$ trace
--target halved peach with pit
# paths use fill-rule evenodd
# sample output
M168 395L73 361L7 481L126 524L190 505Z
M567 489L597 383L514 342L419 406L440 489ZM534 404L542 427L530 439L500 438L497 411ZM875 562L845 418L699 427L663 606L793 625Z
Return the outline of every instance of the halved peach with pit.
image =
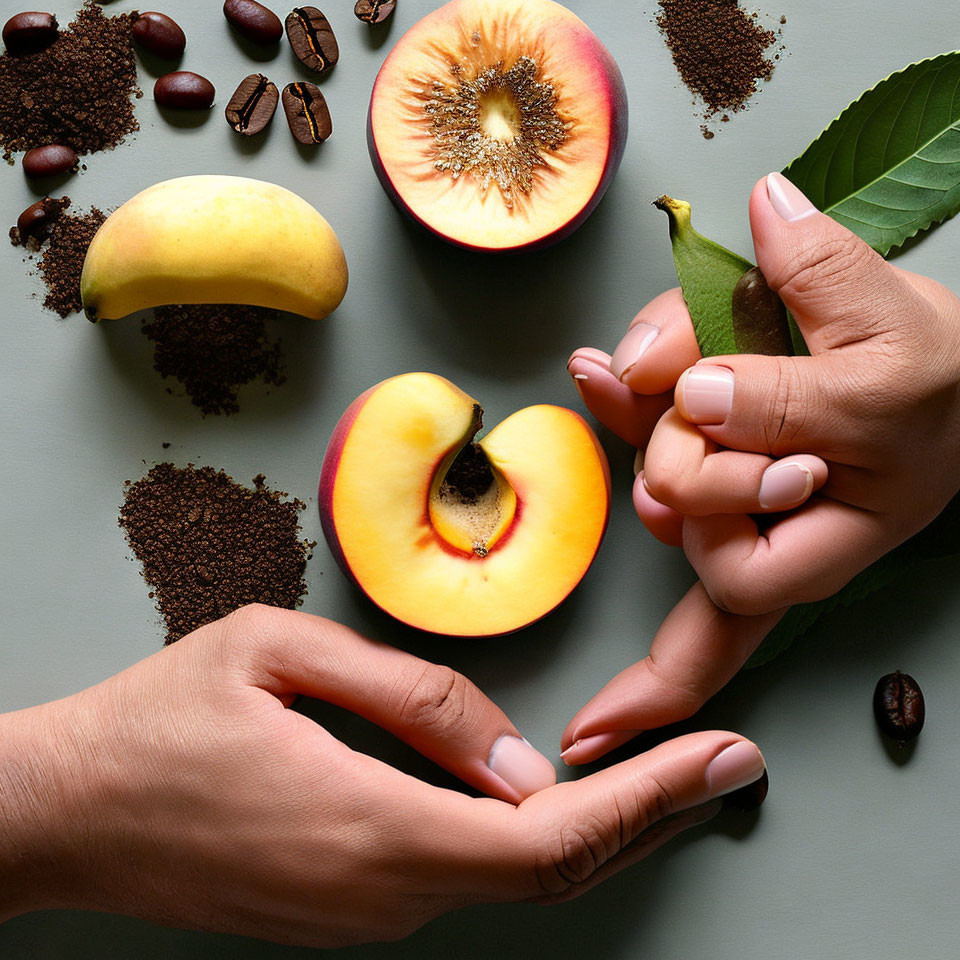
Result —
M551 405L530 406L511 415L480 440L473 440L481 426L482 410L473 399L444 378L428 373L411 373L389 379L363 393L343 414L331 437L320 476L319 505L325 537L342 568L379 607L409 625L440 634L471 636L504 634L534 622L558 605L582 579L599 547L607 522L610 490L607 460L590 426L574 411Z
M627 101L622 75L609 51L578 16L552 0L454 0L418 22L399 41L382 66L375 83L369 108L368 143L374 166L385 189L401 210L440 236L460 246L493 251L519 250L560 240L582 223L600 200L621 161L627 135Z

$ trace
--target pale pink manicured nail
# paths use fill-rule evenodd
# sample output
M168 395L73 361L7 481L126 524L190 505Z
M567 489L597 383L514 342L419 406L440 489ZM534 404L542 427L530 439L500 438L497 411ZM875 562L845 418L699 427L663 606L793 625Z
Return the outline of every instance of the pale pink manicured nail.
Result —
M568 371L572 371L574 365L580 366L587 365L595 365L605 371L609 369L610 355L596 348L588 347L581 347L574 351L567 362Z
M682 375L677 387L677 400L681 415L693 423L709 425L723 423L732 408L734 389L734 372L727 367L709 364L699 364L690 368Z
M582 397L581 383L593 377L601 377L609 375L609 356L592 348L581 348L570 357L567 364L567 369L575 384Z
M550 760L530 745L525 739L510 735L503 735L495 742L488 757L488 767L519 794L524 798L556 783L556 772Z
M660 328L651 324L641 321L631 327L615 349L610 364L610 372L620 380L637 363L657 337L660 332Z
M761 777L765 769L765 765L762 755L755 745L748 741L739 741L725 749L710 762L706 771L707 784L710 798L718 797L752 783Z
M767 468L762 477L758 499L761 507L774 510L783 509L798 505L807 499L813 489L814 483L813 472L803 464L791 461L786 463L776 463Z
M772 172L766 178L767 193L771 204L778 215L783 219L790 222L794 222L811 216L817 212L816 208L811 202L794 184L780 173Z

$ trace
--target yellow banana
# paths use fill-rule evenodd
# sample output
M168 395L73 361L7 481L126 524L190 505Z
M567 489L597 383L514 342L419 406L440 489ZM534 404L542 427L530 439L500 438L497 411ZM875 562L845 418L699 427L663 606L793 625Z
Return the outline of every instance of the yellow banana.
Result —
M82 302L89 320L118 318L141 309L172 303L239 303L275 308L319 319L333 311L341 301L347 288L347 268L343 250L331 226L309 203L283 187L254 179L219 175L199 175L163 181L143 190L116 210L99 229L88 249L81 277Z

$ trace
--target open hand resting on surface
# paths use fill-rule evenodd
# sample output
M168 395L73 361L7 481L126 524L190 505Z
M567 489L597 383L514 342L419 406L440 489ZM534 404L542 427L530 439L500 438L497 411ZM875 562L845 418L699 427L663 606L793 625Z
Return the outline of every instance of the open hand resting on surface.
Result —
M821 213L784 176L772 174L754 186L749 207L757 264L796 320L809 347L811 357L725 356L700 360L690 318L679 289L658 296L638 314L612 357L590 347L575 351L568 365L587 407L617 434L647 451L633 500L641 519L659 540L682 546L701 580L666 620L645 659L620 674L574 717L562 738L567 762L589 761L638 732L688 717L732 677L789 605L830 597L861 570L930 523L960 489L960 301L940 284L890 265L847 229ZM758 525L756 514L777 514Z
M345 627L307 614L254 606L209 625L98 685L56 702L0 716L0 919L40 908L79 908L123 913L181 927L238 933L289 943L328 946L402 937L443 912L472 903L529 899L552 902L574 897L720 809L716 798L761 777L764 763L756 746L732 733L713 731L684 736L582 780L556 785L552 764L524 742L504 714L463 676L387 646L368 641ZM496 800L433 787L346 746L310 719L288 708L298 693L319 698L369 718Z

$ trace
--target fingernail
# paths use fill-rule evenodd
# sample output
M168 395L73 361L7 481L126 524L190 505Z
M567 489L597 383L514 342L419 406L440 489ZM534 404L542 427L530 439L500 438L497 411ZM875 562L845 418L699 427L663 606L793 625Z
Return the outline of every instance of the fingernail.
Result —
M767 796L769 788L769 781L768 772L765 770L761 777L749 784L724 796L722 800L723 809L731 809L746 812L756 811L764 802Z
M812 472L803 464L792 462L779 464L773 464L765 470L762 476L758 499L761 507L774 510L785 509L803 503L813 490L814 480Z
M607 732L583 738L576 741L559 755L567 765L584 762L588 759L592 759L620 746L642 733L639 729Z
M707 364L699 364L690 368L682 375L677 387L677 400L680 413L686 419L694 423L707 425L723 423L732 408L734 389L734 372L727 367Z
M613 375L622 380L624 375L638 362L659 334L660 329L654 325L641 321L631 327L615 349L610 364L610 371Z
M524 798L556 783L556 772L550 760L538 751L525 739L510 735L503 735L495 742L488 757L488 767L519 794Z
M572 374L576 371L595 366L605 371L609 368L610 356L602 351L589 347L581 347L574 351L567 362L567 369Z
M707 783L710 797L717 797L731 792L756 781L763 775L765 768L763 757L755 745L748 741L739 741L725 749L709 763L706 772Z
M766 178L767 193L771 204L778 215L786 221L793 222L806 218L816 213L817 209L805 195L789 180L780 173L772 172Z
M633 467L634 477L638 476L644 470L644 452L641 448L636 451Z

